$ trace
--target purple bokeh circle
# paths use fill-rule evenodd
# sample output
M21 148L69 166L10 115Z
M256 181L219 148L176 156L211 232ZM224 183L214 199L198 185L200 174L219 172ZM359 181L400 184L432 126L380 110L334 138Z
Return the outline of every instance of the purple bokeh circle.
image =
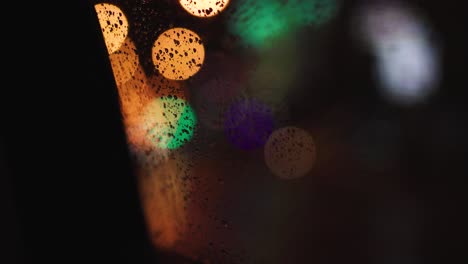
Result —
M261 147L265 144L269 136L272 132L274 128L274 120L271 109L267 105L256 99L251 98L249 99L244 99L236 101L229 106L225 113L224 128L225 134L230 143L243 150L250 150Z

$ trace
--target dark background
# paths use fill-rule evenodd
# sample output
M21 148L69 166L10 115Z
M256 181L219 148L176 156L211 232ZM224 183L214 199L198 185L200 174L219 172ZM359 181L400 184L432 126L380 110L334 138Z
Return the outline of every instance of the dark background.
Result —
M153 250L146 236L144 222L137 195L135 179L131 171L112 73L93 6L87 1L75 1L75 3L52 5L24 3L7 9L13 13L6 21L3 38L5 49L4 80L1 92L0 155L0 219L1 263L38 263L47 262L80 263L93 261L128 263L162 263L162 256ZM354 48L348 35L342 33L330 47L338 54L331 60L348 59L353 62L338 69L340 82L370 84L360 94L338 95L342 104L357 105L366 113L391 111L393 119L404 120L407 132L404 156L410 165L405 168L412 173L403 185L423 199L429 211L424 223L420 252L425 263L466 263L466 187L462 182L467 175L466 154L467 141L466 108L467 70L466 9L452 3L421 1L409 1L423 9L439 34L444 47L442 91L430 105L404 112L381 103L371 86L368 60ZM348 11L357 1L346 1L342 17L338 22L338 30L346 31ZM444 139L437 142L427 134L445 123L433 120L447 120L448 128L443 130ZM184 263L173 261L163 263Z

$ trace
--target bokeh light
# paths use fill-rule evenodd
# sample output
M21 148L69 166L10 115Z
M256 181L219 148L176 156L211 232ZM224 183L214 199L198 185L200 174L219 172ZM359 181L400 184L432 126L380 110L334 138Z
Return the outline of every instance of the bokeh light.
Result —
M306 26L320 25L330 20L336 14L337 8L337 4L335 0L294 0L290 1L270 0L241 0L237 2L230 15L229 30L235 35L240 36L245 45L257 48L263 48L273 41L289 35L299 28Z
M205 50L201 38L193 31L183 28L172 28L160 34L154 43L152 50L152 61L158 71L165 77L172 80L185 80L196 74L202 66L205 56Z
M276 130L272 133L264 147L264 153L265 163L274 175L282 179L293 179L303 177L312 169L315 164L316 158L316 147L312 136L305 130L301 128L291 126L287 126Z
M159 148L164 149L176 149L182 146L186 143L190 141L193 135L197 120L195 113L189 104L184 100L175 96L170 95L158 98L154 100L145 108L143 116L142 125L150 141Z
M227 6L229 4L229 0L179 0L181 5L186 11L195 16L200 17L212 17L218 14L224 10Z
M429 44L420 39L415 38L402 40L397 45L394 51L382 52L377 67L378 77L382 83L383 93L385 97L391 101L404 105L418 103L425 100L428 96L432 94L439 78L438 64L435 50Z
M94 6L96 11L99 22L104 38L105 43L109 54L116 52L121 46L124 42L128 35L129 25L128 21L125 15L122 10L118 7L112 4L106 3L99 3Z
M426 20L418 12L403 4L395 2L370 5L361 8L357 16L358 23L360 37L376 58L376 74L383 97L393 103L403 105L410 105L423 102L434 92L440 77L440 50Z
M225 113L225 133L228 140L235 146L244 150L251 150L263 146L274 128L274 120L271 109L265 104L254 98L249 98L247 99L237 100L229 106Z
M282 15L282 5L279 1L257 0L242 0L237 3L237 8L233 13L229 24L231 33L241 37L241 39L246 45L260 48L267 44L267 42L282 36L287 33L293 28L294 21L293 17L286 16Z

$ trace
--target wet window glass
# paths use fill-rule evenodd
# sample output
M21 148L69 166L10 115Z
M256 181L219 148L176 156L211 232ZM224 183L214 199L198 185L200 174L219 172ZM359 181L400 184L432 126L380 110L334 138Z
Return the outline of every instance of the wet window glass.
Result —
M439 112L438 100L444 96L444 38L424 6L403 1L277 0L121 0L103 1L93 0L94 7L104 40L118 93L121 113L145 218L147 231L155 250L178 255L197 263L340 263L348 260L354 263L421 263L417 247L425 212L425 206L411 180L416 166L414 162L437 159L438 155L450 155L457 143L447 135L458 128L458 119L449 118L450 108ZM416 149L416 158L407 152ZM423 170L431 171L429 162Z

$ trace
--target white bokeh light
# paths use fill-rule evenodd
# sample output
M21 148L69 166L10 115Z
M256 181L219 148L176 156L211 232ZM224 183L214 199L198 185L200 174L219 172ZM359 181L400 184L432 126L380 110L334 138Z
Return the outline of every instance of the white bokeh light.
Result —
M439 77L438 60L435 49L425 40L417 37L408 37L397 40L393 47L383 48L378 51L377 72L381 85L382 91L385 97L398 103L409 104L417 103L424 100L434 92L435 86Z
M392 3L382 3L374 6L370 5L362 8L359 16L361 38L365 41L367 46L376 58L376 75L381 93L385 98L395 104L410 105L426 101L435 91L440 77L440 53L426 21L414 10L402 4Z

